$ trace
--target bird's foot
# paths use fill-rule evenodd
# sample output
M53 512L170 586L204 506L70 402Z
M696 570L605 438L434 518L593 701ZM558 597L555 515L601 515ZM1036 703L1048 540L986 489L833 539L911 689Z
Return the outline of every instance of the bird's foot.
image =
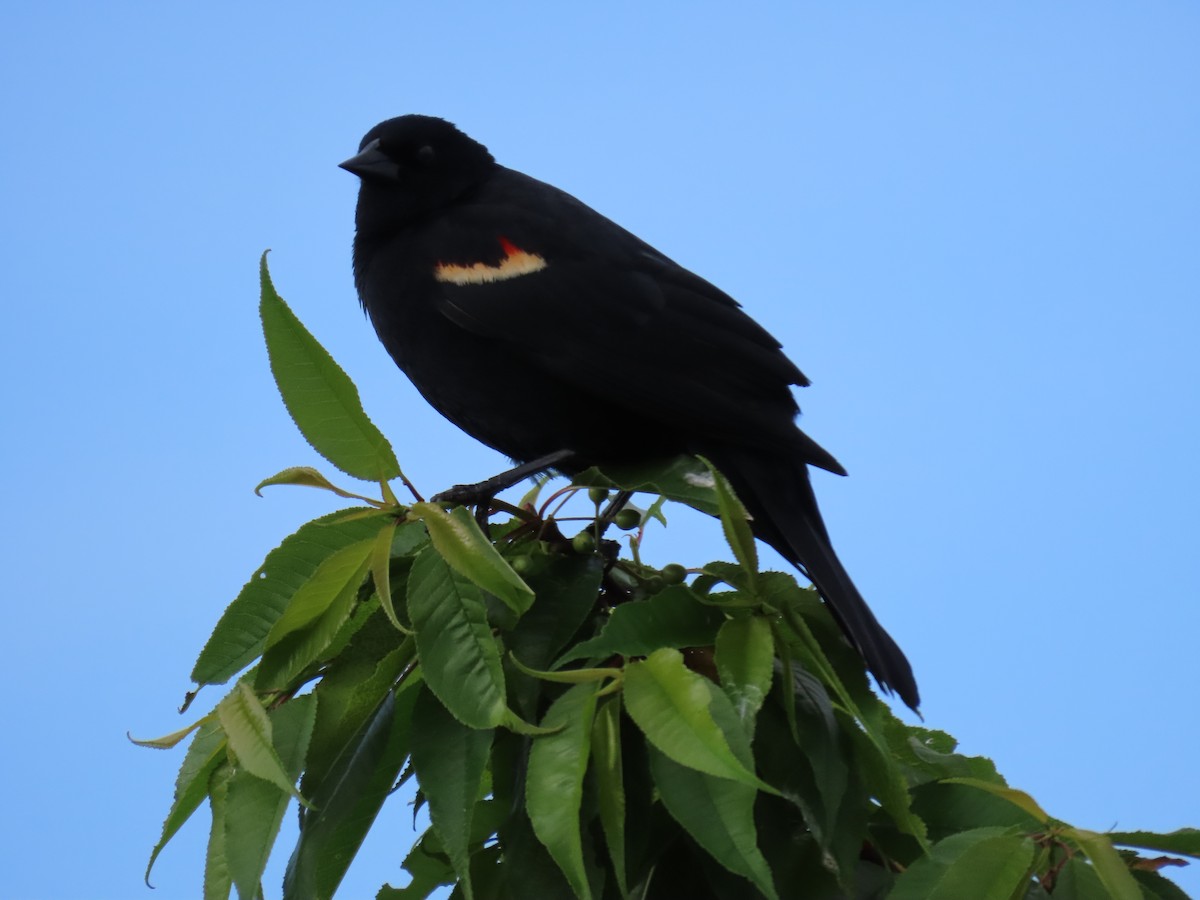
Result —
M495 492L489 481L470 484L458 484L431 497L431 502L438 503L445 503L453 505L478 506L485 504L490 504Z
M435 503L444 503L475 508L475 519L484 534L488 534L491 506L496 492L492 479L479 483L454 486L433 496L430 500Z

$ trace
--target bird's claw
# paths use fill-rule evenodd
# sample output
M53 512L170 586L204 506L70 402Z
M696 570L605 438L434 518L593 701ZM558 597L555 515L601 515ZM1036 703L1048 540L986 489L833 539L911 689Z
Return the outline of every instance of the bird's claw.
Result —
M476 506L486 503L490 503L493 495L482 483L455 485L433 496L430 502L439 503L447 503L455 505Z
M487 535L489 524L489 516L494 495L494 491L489 489L488 482L454 486L433 496L431 502L471 507L475 507L475 518L481 529Z

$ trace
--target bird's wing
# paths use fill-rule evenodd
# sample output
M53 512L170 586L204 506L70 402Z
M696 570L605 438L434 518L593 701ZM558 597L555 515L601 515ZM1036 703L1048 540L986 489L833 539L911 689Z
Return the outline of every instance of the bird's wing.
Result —
M564 218L572 232L558 232L533 215L508 212L505 218L487 217L473 229L473 258L441 258L435 270L439 311L459 327L498 342L498 354L515 353L545 369L547 374L689 433L739 442L791 446L813 464L841 473L841 465L791 424L798 410L789 387L809 382L780 349L780 344L727 295L567 195L561 195L579 206ZM480 228L491 229L492 252L481 253Z

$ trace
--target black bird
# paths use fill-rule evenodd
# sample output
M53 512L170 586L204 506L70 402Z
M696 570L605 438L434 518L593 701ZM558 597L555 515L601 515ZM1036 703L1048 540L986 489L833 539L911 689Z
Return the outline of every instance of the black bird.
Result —
M526 466L525 474L552 467L569 474L593 465L652 460L687 453L705 455L727 477L752 517L753 531L811 579L880 684L915 709L920 699L908 660L865 603L831 546L810 482L808 465L845 475L841 465L794 424L799 410L790 389L810 382L781 351L781 345L727 295L572 196L548 184L497 164L487 149L443 119L410 114L382 122L365 134L358 154L340 165L361 178L353 256L355 281L363 305L388 353L435 408L464 431Z

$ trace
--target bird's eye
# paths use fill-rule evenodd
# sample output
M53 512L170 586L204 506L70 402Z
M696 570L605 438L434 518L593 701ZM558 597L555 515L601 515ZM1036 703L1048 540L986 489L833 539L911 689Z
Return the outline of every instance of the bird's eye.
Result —
M436 155L434 149L431 145L423 145L416 151L415 156L416 160L423 165L430 165L435 161Z

